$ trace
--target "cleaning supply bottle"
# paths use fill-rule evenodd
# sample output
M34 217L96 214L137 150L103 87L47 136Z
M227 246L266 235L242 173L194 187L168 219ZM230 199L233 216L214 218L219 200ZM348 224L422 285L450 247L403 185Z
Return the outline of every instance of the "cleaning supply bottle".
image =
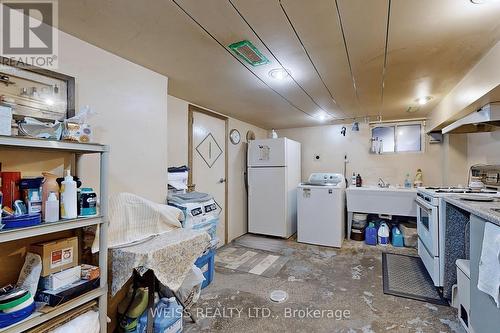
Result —
M359 173L356 177L356 187L362 187L362 179Z
M378 242L379 244L384 246L388 245L389 241L389 229L388 225L384 222L382 222L378 230Z
M374 223L370 221L368 226L365 230L365 243L368 245L376 245L377 243L377 228L376 228Z
M411 188L412 186L412 184L410 180L410 176L408 172L406 175L406 177L404 183L404 187L407 188Z
M351 178L351 184L352 186L356 186L356 175L354 171Z
M72 176L71 175L69 170L67 170L64 179L61 183L61 187L60 191L61 195L60 198L61 218L66 219L71 219L77 217L77 185Z
M392 245L396 247L403 247L404 245L404 241L403 236L401 232L397 226L393 226L392 230L391 231L392 241Z
M419 168L416 173L414 181L414 187L422 187L423 185L423 174L421 169Z
M59 220L59 201L55 192L50 192L50 193L45 204L45 222L55 222Z
M28 201L28 213L31 214L41 213L42 206L42 202L38 190L35 190L31 192L31 196Z

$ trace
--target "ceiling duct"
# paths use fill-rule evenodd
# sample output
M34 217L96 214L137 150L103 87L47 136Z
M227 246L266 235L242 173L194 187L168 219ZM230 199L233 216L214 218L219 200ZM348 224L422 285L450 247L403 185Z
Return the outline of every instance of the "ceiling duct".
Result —
M466 133L487 132L491 132L500 129L500 103L492 103L484 106L478 110L456 121L442 129L442 134L451 133Z

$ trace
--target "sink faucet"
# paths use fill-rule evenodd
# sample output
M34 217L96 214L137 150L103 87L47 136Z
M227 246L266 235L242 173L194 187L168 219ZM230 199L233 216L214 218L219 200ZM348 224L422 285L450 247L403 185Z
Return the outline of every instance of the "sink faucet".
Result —
M382 178L379 178L378 182L378 186L382 188L388 188L390 184L385 182Z

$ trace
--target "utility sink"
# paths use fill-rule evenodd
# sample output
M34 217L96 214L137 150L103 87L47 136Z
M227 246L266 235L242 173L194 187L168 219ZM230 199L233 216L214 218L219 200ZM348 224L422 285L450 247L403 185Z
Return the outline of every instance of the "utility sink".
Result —
M417 210L416 202L417 190L413 188L409 189L408 188L394 187L383 188L374 186L365 186L361 187L350 187L346 190L347 202L347 208L348 212L397 215L404 216L416 216Z

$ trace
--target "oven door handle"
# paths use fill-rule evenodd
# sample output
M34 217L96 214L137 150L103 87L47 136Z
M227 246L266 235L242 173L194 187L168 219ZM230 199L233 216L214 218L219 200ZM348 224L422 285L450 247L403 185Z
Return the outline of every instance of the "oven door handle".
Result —
M417 204L418 205L423 208L429 211L433 211L432 210L437 207L435 207L429 204L420 198L416 198L415 200Z

